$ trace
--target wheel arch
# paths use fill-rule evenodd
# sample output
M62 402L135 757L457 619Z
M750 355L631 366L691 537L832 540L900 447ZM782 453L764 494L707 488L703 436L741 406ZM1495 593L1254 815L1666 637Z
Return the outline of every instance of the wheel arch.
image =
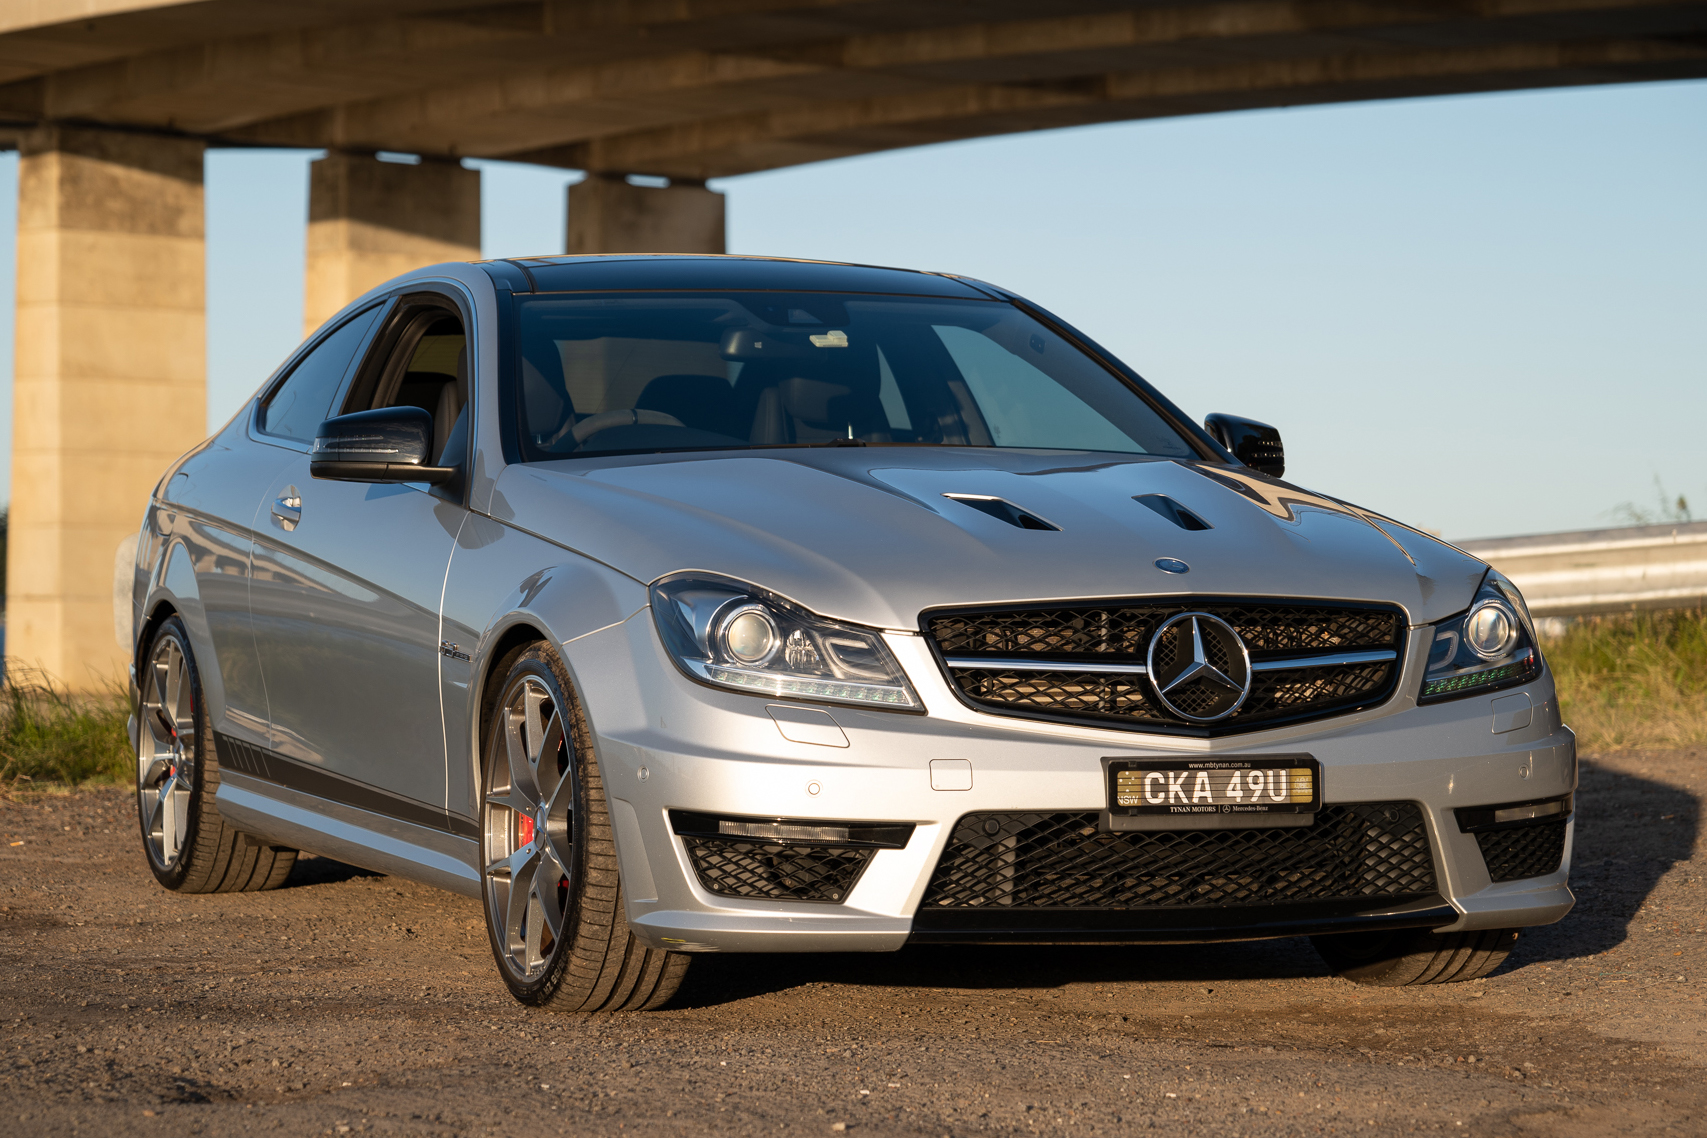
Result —
M480 674L477 679L480 695L476 727L478 740L484 740L493 707L500 693L500 689L505 673L499 666L517 649L539 641L550 644L552 638L532 621L524 618L510 623L499 632L483 656Z
M203 697L214 722L221 721L225 704L223 674L207 622L194 567L194 553L182 535L173 535L163 542L150 572L131 658L140 680L147 648L163 622L175 615L184 622L201 681Z

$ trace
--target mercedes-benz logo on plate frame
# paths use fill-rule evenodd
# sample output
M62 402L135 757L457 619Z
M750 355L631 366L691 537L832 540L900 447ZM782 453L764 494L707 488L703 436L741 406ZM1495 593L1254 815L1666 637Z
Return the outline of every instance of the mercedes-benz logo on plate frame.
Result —
M1249 653L1241 638L1228 622L1208 613L1188 612L1174 616L1162 624L1151 638L1146 660L1148 676L1164 708L1188 721L1206 723L1224 719L1238 710L1250 693L1252 674Z

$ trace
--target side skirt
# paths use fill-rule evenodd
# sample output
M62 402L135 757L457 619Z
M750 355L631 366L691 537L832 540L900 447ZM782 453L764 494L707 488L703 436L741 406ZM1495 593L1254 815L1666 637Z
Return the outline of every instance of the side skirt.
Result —
M325 799L228 769L221 772L221 782L216 798L221 814L242 830L278 843L385 874L398 876L475 898L482 894L478 841Z

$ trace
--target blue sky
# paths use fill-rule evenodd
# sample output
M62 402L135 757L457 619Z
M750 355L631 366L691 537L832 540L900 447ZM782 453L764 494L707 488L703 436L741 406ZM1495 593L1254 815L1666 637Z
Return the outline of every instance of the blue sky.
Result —
M1707 513L1707 283L1707 83L1691 82L1288 109L1086 128L931 147L727 179L730 251L849 260L960 272L1002 283L1058 313L1131 363L1197 418L1213 410L1244 413L1282 428L1292 480L1459 538L1615 525L1621 502L1653 509L1656 480ZM209 424L224 422L298 340L301 323L308 152L213 152L208 157ZM483 249L488 257L563 250L564 188L577 174L494 163L483 165ZM9 411L16 160L2 155L0 172L0 412Z

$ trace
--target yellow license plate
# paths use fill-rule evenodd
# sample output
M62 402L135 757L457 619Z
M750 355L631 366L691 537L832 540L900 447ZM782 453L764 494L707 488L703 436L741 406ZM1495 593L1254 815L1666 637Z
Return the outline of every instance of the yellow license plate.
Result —
M1308 755L1280 755L1230 759L1176 760L1118 759L1109 761L1111 813L1129 815L1247 815L1313 813L1319 808L1321 796L1319 763Z

